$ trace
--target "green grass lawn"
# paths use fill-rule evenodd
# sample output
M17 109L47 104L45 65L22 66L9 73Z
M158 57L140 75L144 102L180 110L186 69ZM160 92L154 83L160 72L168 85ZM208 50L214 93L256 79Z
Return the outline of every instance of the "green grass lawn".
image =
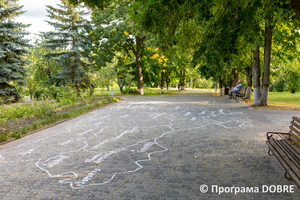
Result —
M95 88L93 95L94 96L106 96L112 91L110 90L114 90L114 95L123 95L120 91L119 87L111 87L109 91L108 92L106 88ZM160 95L160 88L151 88L145 87L144 90L144 95ZM178 90L173 88L171 89L169 89L168 94L166 93L166 89L164 90L165 92L163 95L168 95L176 93L178 93ZM85 97L89 95L89 89L82 94L83 97ZM137 87L130 87L132 88L136 90L137 90ZM125 88L124 86L123 90Z
M257 108L272 109L291 110L300 110L300 92L294 93L295 94L288 92L269 92L268 102L268 106L266 107L259 107ZM247 101L249 105L253 105L253 92L251 98L252 99L247 99ZM214 96L214 89L209 89L210 93L211 91L212 96ZM219 96L219 91L218 89L217 96Z
M160 88L151 88L145 87L144 90L144 94L147 95L160 95ZM166 93L166 89L164 89L164 94L161 95L168 95L178 93L178 90L173 88L171 90L169 87L168 93Z
M299 92L292 94L294 93L286 92L269 92L269 101L273 103L290 104L300 106L300 94Z
M300 110L300 94L299 92L292 94L294 93L286 92L269 92L268 105L267 107L259 107L261 108L285 110ZM250 100L247 100L250 105L253 105L253 92Z
M106 96L112 91L110 90L114 90L114 95L122 95L118 87L110 87L108 92L107 88L95 88L94 91L93 96ZM89 96L89 92L91 91L88 90L86 91L81 95L84 97Z

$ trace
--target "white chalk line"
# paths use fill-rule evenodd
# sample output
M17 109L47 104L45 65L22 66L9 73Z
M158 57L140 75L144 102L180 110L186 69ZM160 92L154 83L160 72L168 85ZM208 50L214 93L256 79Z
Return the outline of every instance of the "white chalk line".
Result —
M91 130L88 130L82 133L76 134L82 136L86 134L87 133L91 132L93 129L89 129Z

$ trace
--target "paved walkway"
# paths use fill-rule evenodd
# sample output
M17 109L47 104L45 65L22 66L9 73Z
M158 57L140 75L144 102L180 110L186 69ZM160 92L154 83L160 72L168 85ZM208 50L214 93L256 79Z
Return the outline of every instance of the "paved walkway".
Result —
M161 96L126 96L122 101L87 114L5 145L0 146L0 199L144 199L300 199L300 190L294 186L294 193L263 193L262 187L274 185L294 185L292 181L284 179L284 170L276 159L267 154L267 150L265 132L275 130L287 130L292 116L300 113L295 111L281 111L253 110L244 103L237 103L224 97L213 97L201 90L189 90L179 95ZM201 187L202 191L208 189L207 193L201 193L199 187L204 184L208 185ZM248 193L234 192L247 188ZM218 185L218 191L212 191L213 185Z

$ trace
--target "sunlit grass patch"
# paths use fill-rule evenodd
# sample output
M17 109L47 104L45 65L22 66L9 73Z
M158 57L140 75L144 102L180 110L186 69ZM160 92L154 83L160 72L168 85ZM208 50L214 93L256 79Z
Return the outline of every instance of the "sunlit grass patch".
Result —
M107 88L95 88L94 91L93 96L105 96L109 95L109 94L113 89L114 91L114 95L122 95L122 93L120 91L119 87L111 87L111 89L110 87L108 91ZM85 97L89 96L90 90L86 90L82 95L84 97Z
M288 110L300 110L300 93L281 92L269 92L268 105L267 107L258 107L256 108L263 109L269 109ZM253 105L253 93L251 99L248 99L247 101L249 105Z

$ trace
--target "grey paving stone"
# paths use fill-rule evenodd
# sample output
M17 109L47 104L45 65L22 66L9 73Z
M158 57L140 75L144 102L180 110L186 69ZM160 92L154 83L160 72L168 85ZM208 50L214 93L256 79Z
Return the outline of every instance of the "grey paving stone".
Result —
M287 128L292 116L300 112L253 110L247 104L238 103L223 97L213 97L201 90L188 90L177 95L163 96L122 96L123 101L103 108L2 146L0 150L0 160L1 164L0 175L0 199L7 199L77 199L218 199L300 199L300 191L295 186L295 193L291 194L269 193L245 194L224 193L220 194L211 191L212 184L221 187L260 187L264 185L293 185L292 181L287 181L284 177L284 170L275 158L267 154L268 149L265 143L265 134L260 127L264 124L273 129L280 130ZM249 116L249 111L253 112L263 120L259 124ZM201 193L199 187L205 183L209 188L208 193Z

